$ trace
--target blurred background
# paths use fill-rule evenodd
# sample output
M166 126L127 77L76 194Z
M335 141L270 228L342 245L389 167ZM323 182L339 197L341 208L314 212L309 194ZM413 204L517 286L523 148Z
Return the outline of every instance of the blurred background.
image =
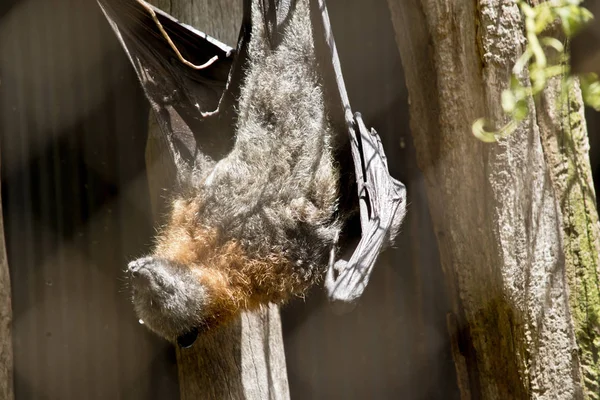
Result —
M154 231L144 161L148 107L130 64L94 0L1 0L0 5L0 121L2 201L13 296L14 328L15 389L17 399L178 399L177 369L174 349L139 325L131 307L123 273L126 263L148 251ZM403 74L386 0L327 0L352 106L381 134L393 174L407 185L410 211L395 249L385 252L357 309L344 317L332 314L319 287L304 301L298 300L283 308L282 315L290 389L293 399L452 399L458 396L446 325L447 302L421 176L416 161L409 130L408 103ZM600 176L597 133L600 123L598 113L589 112L588 119L595 176ZM233 46L237 37L218 37Z

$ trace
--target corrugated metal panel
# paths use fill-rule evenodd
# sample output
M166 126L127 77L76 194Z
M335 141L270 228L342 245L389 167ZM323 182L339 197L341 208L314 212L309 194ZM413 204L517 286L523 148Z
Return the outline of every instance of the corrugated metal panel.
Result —
M144 156L147 107L128 62L94 1L70 0L26 0L2 7L0 34L1 107L3 195L9 261L13 288L14 312L15 389L17 399L177 399L176 371L173 350L137 325L121 276L127 261L143 252L153 232L145 175Z

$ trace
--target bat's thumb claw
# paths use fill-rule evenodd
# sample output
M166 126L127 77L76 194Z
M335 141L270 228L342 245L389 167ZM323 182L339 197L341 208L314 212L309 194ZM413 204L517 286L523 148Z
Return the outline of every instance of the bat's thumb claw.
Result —
M348 265L347 260L339 260L336 262L331 264L327 272L325 280L325 286L328 292L329 302L330 308L334 314L339 315L347 314L355 309L357 303L356 299L351 300L344 295L344 287L339 287L342 283L339 275L344 272Z

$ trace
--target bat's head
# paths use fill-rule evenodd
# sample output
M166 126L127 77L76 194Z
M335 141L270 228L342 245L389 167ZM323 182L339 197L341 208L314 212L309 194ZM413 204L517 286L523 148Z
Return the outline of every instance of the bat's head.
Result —
M208 300L208 290L200 276L200 272L167 260L153 257L143 257L128 264L128 272L131 280L132 296L135 311L143 324L159 335L173 342L177 340L182 347L186 347L192 344L198 333L198 328L204 326Z

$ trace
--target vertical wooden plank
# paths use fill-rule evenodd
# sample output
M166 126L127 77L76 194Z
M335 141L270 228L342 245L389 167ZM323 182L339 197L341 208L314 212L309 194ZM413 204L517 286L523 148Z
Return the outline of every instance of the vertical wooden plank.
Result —
M0 398L8 400L14 399L13 384L13 355L12 332L12 311L11 288L4 236L4 222L2 212L2 206L0 202Z
M128 61L95 2L90 0L21 0L0 8L0 89L0 131L3 146L2 185L7 247L12 277L14 332L14 391L17 398L43 398L64 400L121 398L130 400L174 398L178 395L174 352L139 326L133 314L123 283L123 270L128 261L141 253L153 231L144 162L147 105ZM0 299L0 308L8 303Z
M508 119L501 107L501 93L508 85L514 63L524 50L524 21L518 5L509 0L479 2L388 0L411 101L411 128L419 164L425 175L430 208L453 311L448 320L449 332L457 337L454 354L462 398L507 399L576 399L589 398L583 393L580 360L569 303L568 264L565 259L564 230L557 190L552 187L552 167L556 162L547 163L542 145L546 124L539 121L550 105L534 105L533 99L528 100L529 114L510 135L493 143L483 143L472 136L472 123L478 118L486 116L498 127ZM549 87L546 92L559 97L560 89ZM573 100L572 111L581 110L581 104Z

